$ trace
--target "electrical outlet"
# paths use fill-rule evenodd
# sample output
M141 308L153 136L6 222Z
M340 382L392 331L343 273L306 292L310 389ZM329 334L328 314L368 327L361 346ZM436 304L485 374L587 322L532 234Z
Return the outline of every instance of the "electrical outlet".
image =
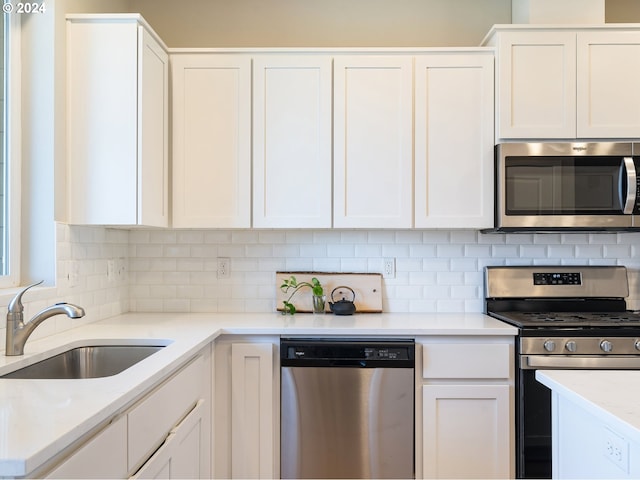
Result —
M226 278L230 278L231 273L230 270L230 258L217 258L217 278L222 279Z
M395 258L385 258L383 261L383 277L386 278L395 278L396 273L395 262Z
M107 261L107 278L108 282L113 282L115 281L116 271L116 263L114 259L110 259L108 260Z
M68 285L70 288L74 288L78 286L79 280L79 263L73 259L69 264L68 281Z
M125 277L126 273L126 264L124 258L120 258L116 260L116 275L119 280L121 280Z
M627 440L607 428L604 428L604 454L606 458L625 472L629 473L629 463L628 458L629 444Z

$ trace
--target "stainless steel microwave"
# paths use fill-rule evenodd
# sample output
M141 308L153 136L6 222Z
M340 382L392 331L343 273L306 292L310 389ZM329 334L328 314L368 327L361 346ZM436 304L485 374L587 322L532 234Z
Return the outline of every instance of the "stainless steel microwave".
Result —
M495 231L607 230L625 230L640 229L640 143L508 143L496 145L495 154L496 191L495 196Z

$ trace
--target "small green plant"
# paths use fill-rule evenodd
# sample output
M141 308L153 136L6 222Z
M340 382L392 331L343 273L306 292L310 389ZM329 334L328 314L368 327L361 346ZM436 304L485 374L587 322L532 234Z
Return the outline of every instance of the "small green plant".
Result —
M288 313L292 315L296 313L296 307L290 301L297 291L304 287L310 287L314 296L321 296L324 294L324 290L319 280L315 277L311 278L311 282L300 282L299 284L293 274L289 279L285 279L280 288L282 292L286 293L290 290L293 289L288 299L283 301L284 306L283 315Z

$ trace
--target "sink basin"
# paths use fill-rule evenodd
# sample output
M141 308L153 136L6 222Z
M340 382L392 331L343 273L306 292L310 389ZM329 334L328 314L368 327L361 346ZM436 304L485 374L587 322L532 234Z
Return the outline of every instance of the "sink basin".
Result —
M165 346L145 345L102 345L98 346L83 346L74 348L41 361L1 376L2 379L76 379L99 378L116 375L162 349Z

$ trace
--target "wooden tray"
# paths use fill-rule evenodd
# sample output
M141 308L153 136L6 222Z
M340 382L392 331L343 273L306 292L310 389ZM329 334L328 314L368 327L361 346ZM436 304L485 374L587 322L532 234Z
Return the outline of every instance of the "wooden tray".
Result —
M276 272L276 304L278 312L283 310L283 301L288 299L293 289L284 294L280 288L284 280L289 279L292 275L296 277L297 282L310 282L312 277L316 277L322 284L327 299L326 311L330 312L331 293L336 287L345 286L350 287L355 293L356 313L377 313L382 312L382 275L378 273L341 273L319 272ZM301 288L293 297L291 301L296 307L297 312L308 313L312 312L311 288ZM347 289L337 289L333 296L336 302L342 299L352 300L352 293Z

